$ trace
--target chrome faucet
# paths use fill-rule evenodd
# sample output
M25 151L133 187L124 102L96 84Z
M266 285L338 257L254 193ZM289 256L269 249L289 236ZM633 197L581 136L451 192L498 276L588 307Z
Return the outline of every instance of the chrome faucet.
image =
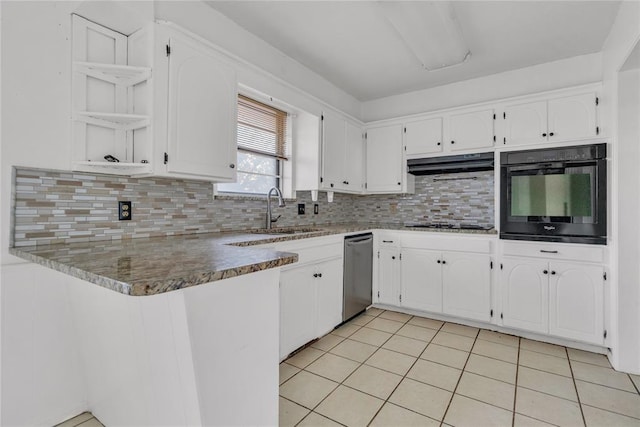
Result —
M285 203L280 189L276 187L272 187L267 194L267 201L266 224L266 229L272 229L272 223L275 223L282 215L278 215L275 219L272 218L271 201L271 196L273 191L275 191L278 197L279 207L284 207Z

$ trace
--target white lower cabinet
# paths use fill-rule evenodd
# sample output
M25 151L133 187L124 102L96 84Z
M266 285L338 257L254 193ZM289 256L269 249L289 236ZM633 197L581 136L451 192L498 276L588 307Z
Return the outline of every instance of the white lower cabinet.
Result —
M603 266L583 263L551 261L543 259L504 257L501 264L502 322L506 326L599 345L604 344L604 271Z
M475 320L490 321L491 314L491 259L489 255L483 254L456 252L444 252L442 256L443 274L443 312L449 314Z
M292 352L307 343L329 332L342 321L343 289L343 267L342 242L315 244L307 240L303 246L295 243L293 247L276 245L275 249L279 250L298 253L301 264L296 264L283 268L280 277L280 356L281 360L285 358Z
M433 312L442 312L442 280L441 253L437 251L409 248L402 251L401 269L403 306L408 308Z
M604 298L603 268L599 266L559 262L549 262L549 333L556 336L598 344L602 344L604 340Z
M542 260L504 257L501 266L501 289L503 310L501 314L503 325L511 327L543 333L548 333L548 279L544 272L547 268L547 262Z
M292 351L303 345L313 338L315 333L315 317L316 308L314 270L314 266L307 266L281 272L280 285L280 355L281 359L285 357Z
M342 322L343 295L343 258L335 258L316 264L315 282L317 303L316 320L316 336L321 336L330 331L337 325Z
M380 247L378 251L378 288L375 296L378 303L392 305L400 305L400 250L396 247Z
M438 250L443 247L452 248L465 247L464 241L457 238L451 239L433 238L423 235L402 235L407 242L395 247L379 246L377 303L434 313L444 313L473 320L490 321L491 311L491 258L489 254ZM488 242L485 247L488 252Z

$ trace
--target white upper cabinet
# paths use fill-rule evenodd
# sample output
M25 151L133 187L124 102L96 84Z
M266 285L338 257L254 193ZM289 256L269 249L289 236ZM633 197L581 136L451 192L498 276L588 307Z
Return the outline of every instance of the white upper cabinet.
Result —
M364 171L364 143L363 139L362 128L346 121L346 135L344 173L346 180L346 188L351 191L360 192L363 190Z
M344 118L335 114L324 112L322 122L322 135L323 147L321 188L332 191L360 193L363 189L363 150L362 129Z
M495 113L493 108L476 111L452 114L449 120L449 137L446 143L449 151L461 151L474 150L493 147L495 139L494 124Z
M531 102L506 106L503 113L504 127L503 143L514 144L530 144L543 142L547 140L547 104L545 100L538 102Z
M597 137L600 132L597 122L597 96L595 92L589 92L580 94L530 102L522 102L504 105L502 114L503 126L503 134L500 141L503 145L519 145L576 140Z
M366 144L366 191L369 193L398 193L402 191L403 160L402 151L402 125L393 125L367 129Z
M438 117L419 121L407 122L404 127L404 144L406 156L417 156L427 154L440 153L443 149L443 121L442 117Z
M152 154L150 83L152 72L151 67L129 65L136 62L128 55L130 39L137 40L142 30L127 36L72 14L73 35L72 40L72 99L73 129L72 170L130 175L150 173L152 169L150 162Z
M218 181L235 181L237 148L236 144L237 114L237 85L235 70L220 58L211 49L188 37L174 32L166 42L170 50L168 57L168 138L166 163L168 172L209 178Z
M599 132L596 121L596 110L597 104L595 92L584 94L553 99L548 102L548 128L550 141L561 141L593 137L597 136Z

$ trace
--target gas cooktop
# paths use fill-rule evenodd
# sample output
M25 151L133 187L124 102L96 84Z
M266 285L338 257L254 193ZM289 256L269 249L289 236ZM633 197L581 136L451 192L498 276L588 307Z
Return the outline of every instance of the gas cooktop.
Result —
M428 224L423 224L405 225L406 228L422 228L445 229L450 229L473 230L490 230L494 228L491 226L472 224L459 224L437 223L430 223Z

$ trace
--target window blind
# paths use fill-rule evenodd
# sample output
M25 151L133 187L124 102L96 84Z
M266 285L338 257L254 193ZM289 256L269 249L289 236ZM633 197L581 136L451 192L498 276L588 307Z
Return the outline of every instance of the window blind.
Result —
M238 99L238 119L237 136L238 150L253 153L270 156L284 160L288 160L287 133L287 113L275 108L239 94Z

